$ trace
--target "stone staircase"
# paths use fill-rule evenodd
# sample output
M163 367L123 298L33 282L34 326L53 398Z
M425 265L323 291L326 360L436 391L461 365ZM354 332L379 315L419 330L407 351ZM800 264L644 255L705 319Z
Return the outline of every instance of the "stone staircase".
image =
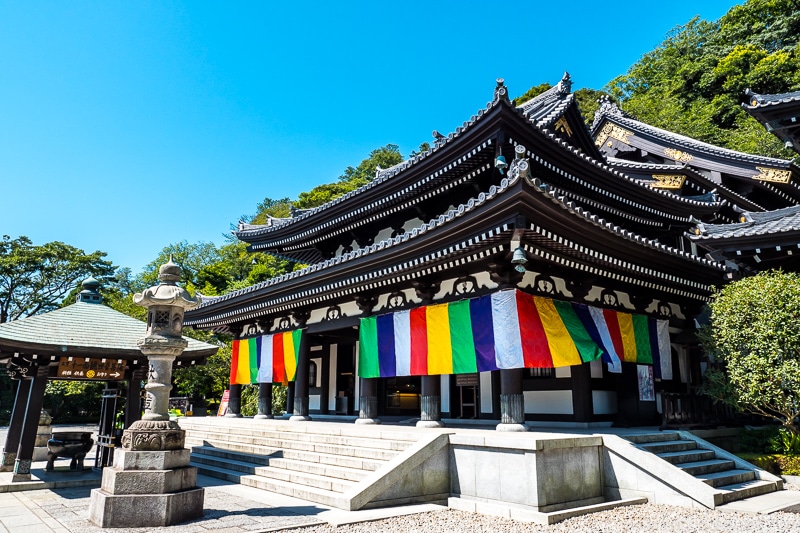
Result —
M649 452L695 478L698 482L703 483L713 488L713 502L715 506L784 489L781 481L738 458L699 439L693 439L676 432L660 432L624 436L640 449Z
M358 490L359 484L400 456L420 438L419 432L395 431L365 432L355 427L343 424L327 425L316 423L301 423L278 420L263 421L227 419L224 425L184 418L179 422L186 431L186 446L192 449L191 463L202 474L337 508L349 508L348 495Z

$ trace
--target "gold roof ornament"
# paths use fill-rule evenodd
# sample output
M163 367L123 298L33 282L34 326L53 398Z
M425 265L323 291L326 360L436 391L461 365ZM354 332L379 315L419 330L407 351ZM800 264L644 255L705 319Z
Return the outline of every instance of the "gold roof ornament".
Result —
M791 170L785 170L766 167L762 167L757 166L755 167L760 173L752 176L753 179L770 182L781 183L788 183L791 178Z
M672 148L665 148L664 151L665 156L676 161L686 163L690 162L694 159L692 155L683 151Z
M608 138L615 139L626 144L630 144L628 137L634 135L634 133L621 127L611 123L606 123L594 143L598 146L602 146Z
M672 190L681 189L686 179L685 175L654 174L653 174L652 177L657 181L649 183L652 188L668 189Z

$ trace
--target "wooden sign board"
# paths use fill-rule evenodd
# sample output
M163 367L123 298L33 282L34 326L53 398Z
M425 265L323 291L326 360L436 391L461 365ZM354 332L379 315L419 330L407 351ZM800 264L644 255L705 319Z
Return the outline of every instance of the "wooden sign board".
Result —
M59 362L57 373L57 378L66 379L75 379L109 381L119 381L125 379L125 371L126 365L125 360L119 359L72 357L62 357Z
M474 387L478 386L479 379L478 378L478 373L472 374L456 374L456 386L463 387Z

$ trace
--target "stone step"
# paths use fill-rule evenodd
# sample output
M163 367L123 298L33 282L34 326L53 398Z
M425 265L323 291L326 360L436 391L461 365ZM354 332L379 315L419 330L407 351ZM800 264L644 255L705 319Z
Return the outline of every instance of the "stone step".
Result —
M247 437L224 433L206 434L200 435L193 435L186 440L193 444L198 441L221 442L230 442L238 444L250 444L277 450L290 450L309 451L341 455L388 460L396 456L408 447L409 443L402 442L402 449L393 449L376 446L357 446L353 444L335 444L317 443L309 441L295 441L284 439L255 438L251 436ZM365 444L371 442L380 443L379 438L372 441L365 442Z
M363 447L402 451L409 447L416 440L411 440L404 435L400 433L389 438L382 436L378 438L359 435L335 435L323 433L316 433L267 430L234 428L222 431L214 431L210 429L200 430L192 430L192 433L202 433L208 435L226 435L235 436L237 440L245 442L253 442L267 439L270 440L300 442Z
M405 441L411 443L418 441L420 437L419 431L413 428L393 428L389 426L376 431L374 427L367 428L352 424L338 424L294 423L277 420L229 420L224 423L211 423L189 417L178 419L182 428L190 432L219 432L239 434L253 434L276 433L287 435L307 436L311 441L317 437L332 436L368 439L380 438L384 440Z
M194 446L191 448L192 458L197 455L208 456L222 459L245 462L244 463L267 466L270 462L270 457L260 454L254 454L229 450L218 448L211 446Z
M294 471L332 478L355 482L362 480L370 474L370 471L361 469L322 464L318 462L311 462L282 458L271 459L269 466L289 471Z
M257 476L304 486L312 487L338 493L342 493L357 483L355 482L292 470L286 470L268 466L266 467L257 467L255 474Z
M196 463L193 459L190 463L190 466L197 467L198 474L223 480L235 483L241 483L241 478L246 475L241 472L237 472L223 468Z
M283 458L306 462L337 466L367 471L375 471L382 467L387 461L383 459L364 458L314 452L301 452L288 450L283 453Z
M270 448L249 444L242 444L234 442L201 441L200 443L206 442L214 449L227 451L235 454L239 453L245 456L251 455L264 457L267 461L273 458L283 458L357 469L372 471L379 469L388 460L377 458L366 458L333 454L292 450L285 450ZM187 439L187 445L194 444Z
M303 486L281 480L268 478L256 475L250 476L242 476L239 482L243 485L252 487L321 504L326 506L349 510L348 500L339 493L310 486Z
M649 433L634 435L629 435L625 436L626 439L634 443L639 444L661 442L681 440L681 439L678 433L670 432L658 432L656 433Z
M195 465L202 465L205 467L216 467L243 474L254 474L257 467L262 466L251 463L225 458L216 457L192 453L191 458L191 463Z
M777 491L778 489L775 482L760 480L753 480L740 483L716 487L722 494L722 504L728 503Z
M731 460L715 459L706 460L682 463L678 466L686 472L693 476L701 476L705 474L715 473L727 471L735 469L735 462Z
M709 450L695 449L696 450L660 453L658 456L668 462L675 465L688 463L691 462L705 461L715 459L716 456L714 452Z
M693 450L697 448L696 442L689 440L678 440L680 441L662 442L639 444L640 447L645 450L655 454L661 454L669 452L673 452Z
M722 472L711 473L700 476L696 476L698 479L715 488L725 486L747 482L755 479L755 473L751 470L733 469Z

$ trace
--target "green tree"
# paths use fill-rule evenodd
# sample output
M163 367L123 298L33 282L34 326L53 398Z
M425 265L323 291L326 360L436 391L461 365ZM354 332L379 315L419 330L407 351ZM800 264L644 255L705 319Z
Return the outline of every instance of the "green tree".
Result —
M219 349L217 353L209 357L203 365L199 365L176 369L173 374L173 382L176 391L179 395L190 397L194 399L217 400L221 399L224 391L228 386L229 382L231 359L231 346L229 340ZM205 339L206 343L212 339Z
M790 159L794 155L741 108L747 87L758 93L777 93L800 89L800 4L795 0L749 0L743 4L735 6L718 21L709 22L696 18L672 30L661 44L630 67L627 73L612 80L606 88L619 101L624 110L644 122L707 142L737 150Z
M40 245L34 245L31 240L24 236L14 239L4 234L0 242L0 323L56 309L65 297L75 288L78 283L91 275L99 279L104 279L112 276L115 269L111 262L104 260L106 253L98 251L88 254L78 248L56 241Z
M743 279L727 286L715 294L710 304L712 316L710 325L704 327L701 334L705 349L710 358L724 362L725 370L710 368L705 375L704 392L716 400L734 406L742 411L767 417L778 421L795 434L799 429L795 421L800 413L800 331L797 327L800 316L800 274L772 271Z
M304 209L317 207L358 188L370 182L374 179L378 167L386 169L403 161L403 157L400 152L398 145L388 144L370 152L369 156L356 167L348 166L336 182L318 186L307 192L300 193L297 201L293 203L295 207Z

